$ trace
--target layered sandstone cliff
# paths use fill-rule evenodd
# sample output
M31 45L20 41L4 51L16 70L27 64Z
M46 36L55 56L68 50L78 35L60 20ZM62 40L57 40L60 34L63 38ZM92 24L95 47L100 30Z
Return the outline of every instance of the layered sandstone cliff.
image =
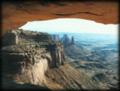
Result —
M3 84L5 84L5 81L4 81L6 78L9 79L16 81L16 82L24 84L25 83L31 83L31 84L43 86L46 82L45 73L48 69L58 67L63 64L64 59L65 61L64 51L62 45L62 44L56 42L52 42L50 37L48 34L44 33L39 33L27 31L19 30L15 30L17 31L9 31L8 34L7 32L3 38L2 56L3 60L2 63L3 61L2 67L3 65Z
M81 70L74 68L70 63L71 58L66 57L68 56L64 54L64 48L60 41L54 41L50 35L46 33L37 32L21 30L17 29L18 30L13 30L8 32L3 36L2 51L2 87L5 89L23 89L21 88L28 89L41 89L60 90L71 90L90 89L106 89L108 88L106 84L102 84L90 78L86 73L81 71ZM72 43L71 49L75 51L74 43L73 45Z

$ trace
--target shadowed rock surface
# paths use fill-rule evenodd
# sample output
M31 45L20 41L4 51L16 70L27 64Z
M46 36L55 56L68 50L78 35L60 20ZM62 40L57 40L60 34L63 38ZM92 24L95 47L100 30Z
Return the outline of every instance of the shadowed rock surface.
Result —
M117 24L119 19L118 18L118 8L119 4L118 4L117 0L97 0L91 0L93 1L86 0L88 1L80 0L51 0L53 1L45 0L8 0L2 0L4 1L2 4L2 12L1 10L2 18L2 31L3 35L6 31L12 30L10 29L15 29L25 24L26 22L36 20L44 20L58 18L79 18L93 20L97 22L105 23L107 24L112 23Z

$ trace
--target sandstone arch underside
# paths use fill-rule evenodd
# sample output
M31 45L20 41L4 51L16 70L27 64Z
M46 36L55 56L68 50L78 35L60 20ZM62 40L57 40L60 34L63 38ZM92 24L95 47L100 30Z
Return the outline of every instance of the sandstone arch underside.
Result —
M114 1L116 0L110 1L80 1L82 2L77 1L61 0L57 2L51 2L48 0L46 0L50 2L43 2L36 0L28 0L24 1L22 0L18 0L21 2L17 2L9 0L7 1L2 2L2 27L3 33L7 31L8 30L17 28L21 26L27 22L29 21L38 20L44 20L56 18L81 18L86 19L93 20L97 22L108 24L109 23L117 24L118 22L118 2Z

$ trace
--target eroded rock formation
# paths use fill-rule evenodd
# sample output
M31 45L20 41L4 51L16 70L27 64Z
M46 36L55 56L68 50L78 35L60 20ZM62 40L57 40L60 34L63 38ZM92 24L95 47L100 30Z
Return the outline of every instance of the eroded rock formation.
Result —
M57 66L63 65L65 58L63 47L63 45L58 42L54 44L49 44L48 46L48 50L49 50L53 61L51 62L51 66L54 67L59 67Z
M80 0L72 0L72 3L71 0L53 0L52 2L48 0L47 1L45 0L25 0L3 0L2 7L2 12L1 10L2 18L2 31L3 35L7 31L11 29L15 29L23 25L27 22L29 21L40 20L45 20L57 18L79 18L93 20L97 22L103 23L107 24L112 23L116 24L119 23L118 15L118 7L119 5L117 1L116 0L110 1L112 0L91 0L93 1L86 0L88 1ZM9 2L6 2L7 1ZM57 2L54 2L55 1Z
M52 40L55 41L60 41L60 38L58 34L54 34L52 35L51 36Z
M73 36L71 37L70 37L66 34L65 33L61 39L62 42L65 48L71 45L74 45L75 44L75 40Z
M3 39L3 45L14 45L18 44L18 37L15 31L8 31L8 33L6 33L4 38Z
M59 41L55 41L51 40L51 38L49 34L45 33L39 33L30 31L18 30L14 30L15 34L9 32L9 34L17 36L13 37L12 41L15 42L17 37L18 38L18 42L17 43L13 43L7 44L2 46L2 87L5 89L41 89L60 90L72 90L89 89L93 90L94 89L108 89L110 88L106 85L108 84L103 84L97 83L99 82L90 78L86 73L81 70L77 69L72 66L71 65L70 58L64 55L64 50L63 46ZM66 48L69 50L75 54L78 50L78 52L82 52L74 45L72 45ZM9 36L4 36L4 38L6 37L6 39L10 37ZM72 43L74 40L72 37Z
M8 41L3 41L6 45L2 47L2 51L3 67L3 84L6 84L6 79L12 79L17 82L20 83L29 83L42 86L46 83L45 72L49 69L53 68L58 67L63 64L63 63L65 59L63 47L58 41L57 43L55 42L51 43L50 40L51 40L48 34L44 33L39 33L27 31L19 30L17 30L13 32L15 33L9 31L9 36L5 36L3 37L7 39L11 36L15 36L10 38L11 41L9 41L11 43L7 44L6 44ZM16 40L20 40L16 42Z

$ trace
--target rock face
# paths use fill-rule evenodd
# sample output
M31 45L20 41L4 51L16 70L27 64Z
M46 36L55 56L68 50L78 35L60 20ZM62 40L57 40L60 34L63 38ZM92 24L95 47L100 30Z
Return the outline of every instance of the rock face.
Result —
M54 44L50 44L48 45L48 49L50 52L52 59L53 60L55 60L51 62L51 66L54 67L58 67L59 65L63 65L65 58L64 54L63 45L59 44L61 43L58 43Z
M42 86L46 83L45 72L49 69L53 68L58 67L63 64L64 60L65 60L63 46L58 42L57 44L56 42L52 43L49 41L51 40L48 34L44 33L39 33L27 31L19 30L15 30L17 31L12 31L6 35L9 35L4 37L6 39L10 38L10 40L8 44L7 45L7 41L3 39L3 44L5 44L6 45L2 47L2 56L3 62L2 60L3 66L2 64L3 70L3 86L4 84L6 88L7 87L6 83L6 79L12 79L17 82L20 83L29 83Z
M18 44L18 36L15 31L7 31L9 32L5 34L5 38L3 38L3 45L14 45Z
M106 23L112 23L117 24L119 19L118 18L119 13L118 10L119 5L117 1L118 0L108 0L100 1L102 0L97 0L97 2L86 0L88 1L74 0L60 0L60 3L59 0L49 0L49 2L45 0L25 0L19 0L19 2L15 0L4 0L1 6L2 6L2 13L1 11L2 17L2 26L3 30L2 32L3 34L8 30L12 28L13 29L17 28L22 25L29 21L40 20L45 20L57 18L81 18L86 19L93 20L97 22ZM15 14L13 17L13 13ZM53 2L57 1L56 2L56 3ZM110 12L111 10L111 14Z
M100 78L105 75L103 75L99 74L92 79L84 72L75 68L71 65L70 58L67 57L67 54L65 57L63 45L58 41L53 41L48 33L40 33L29 31L20 30L16 30L8 33L9 35L9 36L3 36L7 39L10 38L10 36L17 36L18 40L18 42L16 42L16 37L11 37L12 41L8 45L7 43L4 39L2 49L2 85L3 89L30 89L42 89L44 88L52 90L69 90L92 89L106 89L109 87L108 86L104 84L100 84L95 80ZM69 43L73 45L67 47L65 50L67 49L69 53L73 52L74 55L78 55L76 54L82 55L83 51L77 48L74 44L74 39L73 36Z
M71 44L75 44L74 36L72 36L71 40Z
M75 43L75 41L73 35L70 39L67 34L64 34L62 39L61 39L64 46L64 47L68 47L68 46L76 44Z

